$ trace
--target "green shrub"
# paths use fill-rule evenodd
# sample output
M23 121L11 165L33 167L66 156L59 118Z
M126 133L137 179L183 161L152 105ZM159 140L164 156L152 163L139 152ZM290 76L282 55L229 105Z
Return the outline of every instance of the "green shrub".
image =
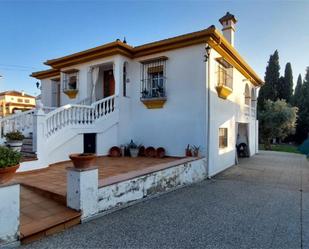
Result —
M15 132L10 132L5 134L6 139L10 141L16 140L19 141L24 139L25 138L23 134L19 131L13 131Z
M0 146L0 168L4 168L14 166L20 163L21 157L21 153L12 150L12 149L2 146Z

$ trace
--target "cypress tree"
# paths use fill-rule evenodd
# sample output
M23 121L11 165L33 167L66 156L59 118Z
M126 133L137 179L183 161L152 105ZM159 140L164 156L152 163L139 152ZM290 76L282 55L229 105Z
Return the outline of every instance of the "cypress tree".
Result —
M278 91L277 91L279 84L280 70L279 59L279 55L277 50L276 50L273 55L271 55L266 68L265 77L264 79L265 83L261 88L259 93L258 102L258 109L259 111L264 109L264 104L267 99L274 101L277 100L278 96Z
M278 94L277 98L280 99L285 99L287 103L291 103L292 99L293 89L293 75L292 70L291 63L287 63L285 69L284 77L281 79L280 77L279 84L277 90L278 90Z
M297 82L294 93L292 100L292 104L297 107L299 107L301 102L302 94L302 83L303 85L301 74L299 74L297 81Z
M296 133L296 137L295 135L296 140L298 143L302 143L308 136L309 130L309 67L307 67L306 71L306 75L302 86L300 90L300 94L298 106L299 110L299 116L297 124Z
M285 82L285 77L281 76L279 79L279 83L277 87L277 99L284 100L282 99L286 100L286 96L284 95L286 95Z

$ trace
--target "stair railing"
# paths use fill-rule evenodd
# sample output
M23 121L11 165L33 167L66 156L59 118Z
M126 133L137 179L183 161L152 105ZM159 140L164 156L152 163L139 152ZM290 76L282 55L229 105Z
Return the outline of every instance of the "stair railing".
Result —
M56 110L52 111L45 116L45 136L49 137L61 129L68 126L81 126L81 127L93 124L96 120L111 113L115 111L115 102L116 98L115 95L108 97L95 102L89 106L83 105L69 104L56 109Z
M90 97L86 97L88 98L83 99L78 102L77 101L77 105L91 105L92 103L92 98Z
M9 132L16 131L26 132L27 131L32 132L33 128L33 115L36 109L32 109L27 111L13 114L9 116L2 118L0 118L0 138L4 138L4 135Z

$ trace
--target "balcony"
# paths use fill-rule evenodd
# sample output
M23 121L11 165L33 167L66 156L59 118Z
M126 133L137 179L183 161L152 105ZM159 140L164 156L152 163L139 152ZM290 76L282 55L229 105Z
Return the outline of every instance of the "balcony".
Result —
M141 83L141 90L142 88L141 96L141 100L145 106L149 109L152 109L163 108L164 104L166 101L166 92L165 87L166 83L166 79L164 76L156 75L156 76L146 79L142 80Z
M62 73L63 75L62 80L63 88L63 92L71 99L73 99L77 97L78 91L79 71L75 69L72 69L68 71Z
M218 98L219 97L223 99L227 99L228 96L232 93L233 89L233 84L232 86L233 80L232 75L228 74L227 69L224 68L220 66L219 65L217 73L218 81L216 88L218 94Z

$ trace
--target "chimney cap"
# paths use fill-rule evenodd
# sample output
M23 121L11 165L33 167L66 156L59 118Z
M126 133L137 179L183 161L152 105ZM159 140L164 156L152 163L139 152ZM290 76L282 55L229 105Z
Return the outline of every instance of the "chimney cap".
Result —
M223 26L223 22L226 21L232 20L235 24L237 21L237 20L234 15L228 12L224 15L224 16L219 19L219 21Z

